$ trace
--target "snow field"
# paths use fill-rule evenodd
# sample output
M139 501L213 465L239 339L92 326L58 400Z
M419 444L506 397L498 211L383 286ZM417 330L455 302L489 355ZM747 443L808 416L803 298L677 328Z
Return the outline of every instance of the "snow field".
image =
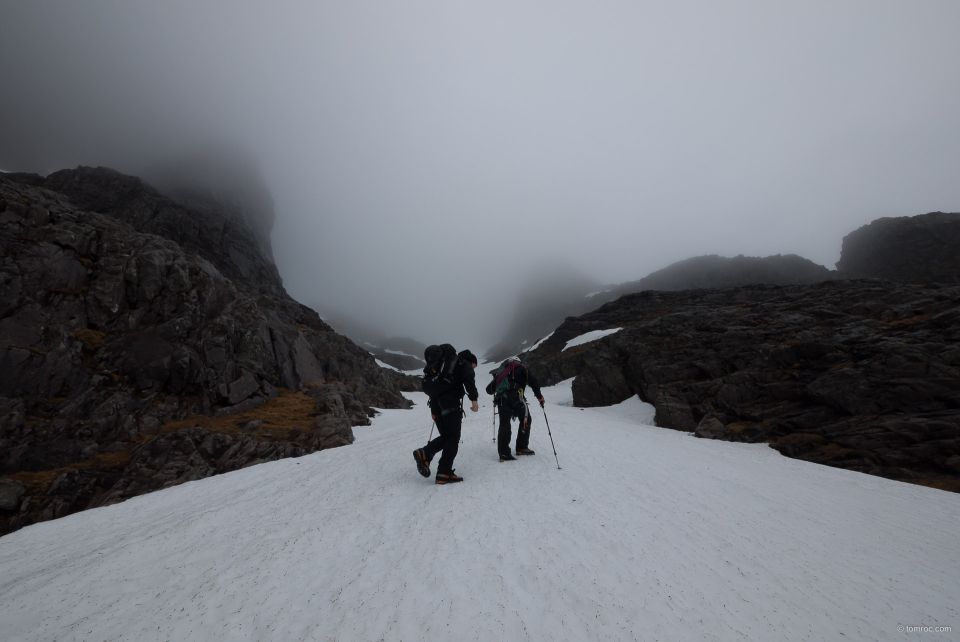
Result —
M417 475L410 451L425 444L431 426L421 393L408 395L418 403L412 411L385 411L368 427L357 427L355 445L237 471L34 526L0 539L0 640L18 640L886 640L907 639L897 625L958 626L960 496L784 458L766 446L715 442L636 423L650 409L636 399L606 410L568 407L569 381L544 392L562 470L557 469L540 409L535 406L531 445L538 455L503 464L496 459L490 398L481 394L481 413L467 413L456 468L465 483L440 487Z

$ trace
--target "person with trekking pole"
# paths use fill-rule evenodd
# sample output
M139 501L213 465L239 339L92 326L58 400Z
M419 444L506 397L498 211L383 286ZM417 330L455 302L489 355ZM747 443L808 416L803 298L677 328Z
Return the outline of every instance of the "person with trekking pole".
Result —
M425 350L425 365L423 378L423 392L429 396L429 407L437 429L438 437L429 441L427 445L412 452L418 471L424 477L430 477L430 465L435 455L443 451L437 466L435 484L460 483L464 479L454 473L453 463L458 451L464 412L462 408L463 397L468 396L472 403L471 411L479 412L478 400L479 396L475 383L475 371L478 360L468 349L458 353L451 344L431 345Z
M520 421L517 435L515 452L517 456L528 456L536 454L529 447L530 430L532 418L525 396L525 390L528 385L543 408L544 402L538 380L514 357L504 362L493 375L493 379L486 389L487 393L494 396L494 403L500 416L500 424L497 439L498 451L501 462L513 461L517 458L510 454L511 422L514 417Z

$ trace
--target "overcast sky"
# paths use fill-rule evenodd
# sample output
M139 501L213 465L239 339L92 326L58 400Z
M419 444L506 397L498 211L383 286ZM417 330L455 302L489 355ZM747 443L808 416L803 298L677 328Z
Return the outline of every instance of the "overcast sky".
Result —
M155 161L211 143L230 142L255 154L276 201L275 256L290 294L306 303L320 302L426 343L449 340L480 350L497 340L528 266L565 260L602 282L633 281L674 261L700 254L799 254L833 269L844 234L876 218L960 209L960 1L682 2L305 2L1 2L0 10L0 169L44 172L79 165L105 165L134 174Z

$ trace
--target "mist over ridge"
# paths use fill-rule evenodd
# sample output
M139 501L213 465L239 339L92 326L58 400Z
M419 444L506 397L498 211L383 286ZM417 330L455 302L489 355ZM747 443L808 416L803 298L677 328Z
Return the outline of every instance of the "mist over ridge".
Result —
M103 165L156 182L152 167L223 146L253 160L276 210L269 243L285 287L297 301L320 303L398 335L429 343L447 340L480 353L502 338L520 299L534 307L540 292L523 291L540 265L562 261L598 284L630 282L691 256L796 254L831 268L838 259L843 235L880 217L960 210L959 58L954 45L960 7L951 1L902 4L814 2L791 7L749 2L732 8L702 1L657 6L566 3L382 4L173 2L145 6L59 2L5 6L0 24L0 84L9 98L0 107L0 169L47 173L63 168Z

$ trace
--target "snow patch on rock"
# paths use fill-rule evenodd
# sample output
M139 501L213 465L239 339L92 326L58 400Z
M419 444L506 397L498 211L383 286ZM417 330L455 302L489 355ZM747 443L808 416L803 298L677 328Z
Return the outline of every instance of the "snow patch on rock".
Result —
M400 369L393 366L384 362L379 359L376 359L376 363L381 367L387 369L393 370L399 372L404 372L400 370Z
M623 329L618 327L613 329L603 330L597 330L586 333L568 341L563 349L564 351L570 348L591 342L618 332Z
M533 345L521 351L521 353L531 351L536 349L544 342L551 337L555 333L551 332L551 333L547 335L538 341Z

